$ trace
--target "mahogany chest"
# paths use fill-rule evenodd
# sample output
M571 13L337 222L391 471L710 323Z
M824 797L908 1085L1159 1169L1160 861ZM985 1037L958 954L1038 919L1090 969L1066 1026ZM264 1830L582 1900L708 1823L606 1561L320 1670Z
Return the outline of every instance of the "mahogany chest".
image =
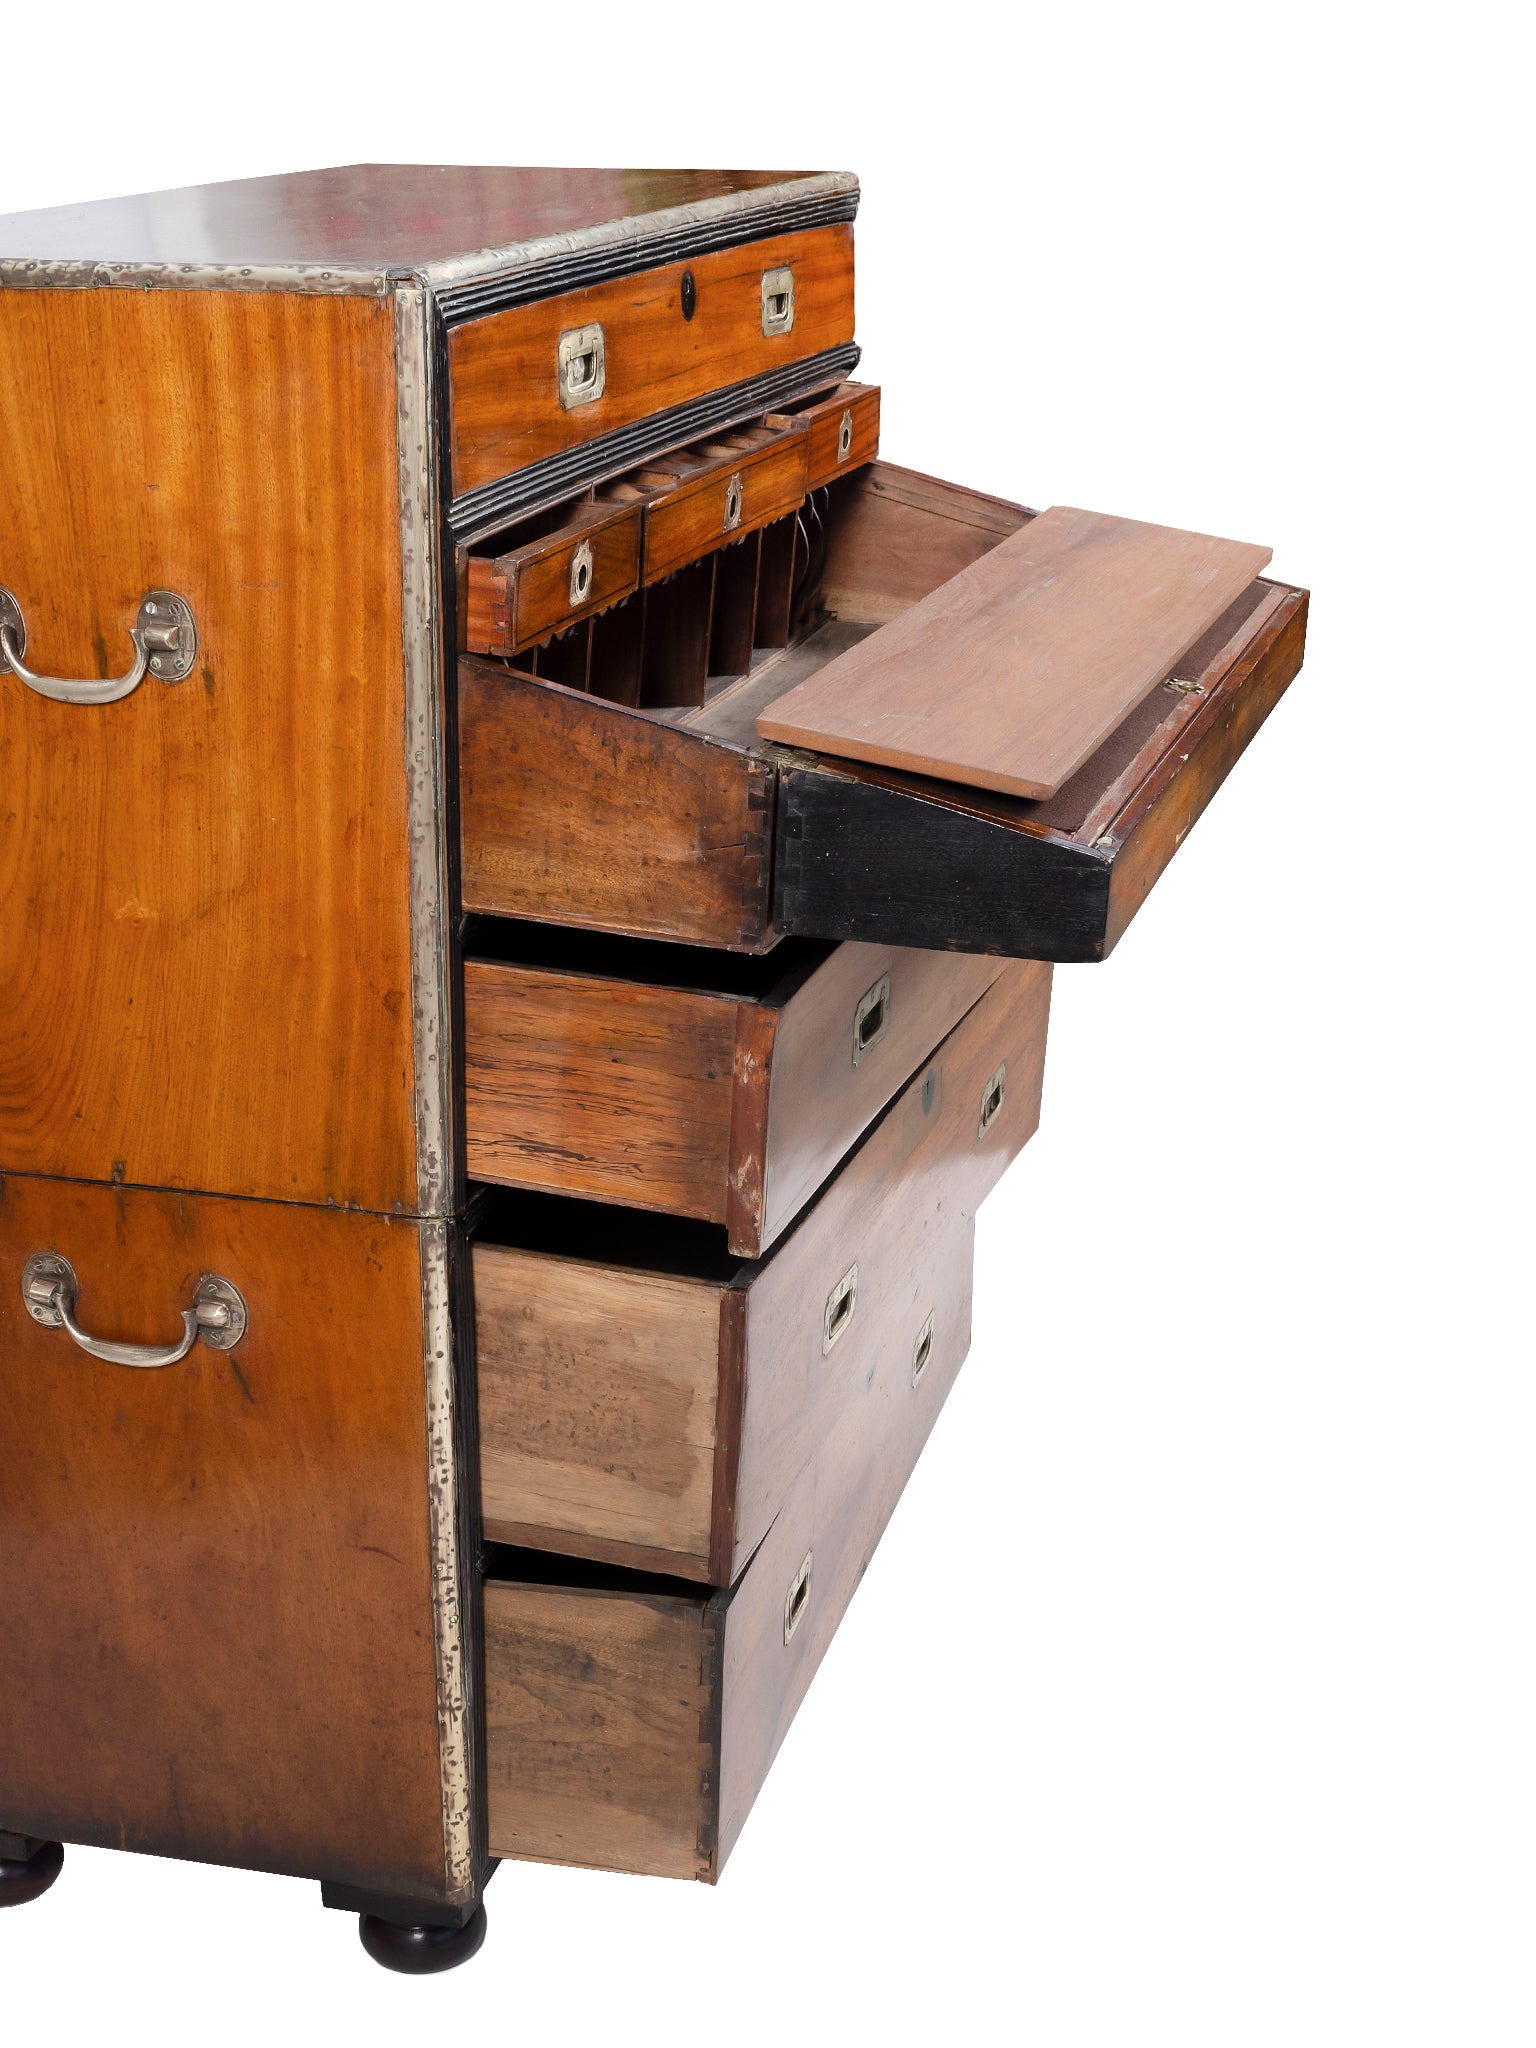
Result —
M851 176L366 166L166 193L0 219L0 1349L0 1904L35 1896L76 1841L314 1877L393 1968L442 1969L478 1947L496 1859L518 1857L716 1879L966 1354L976 1208L1037 1124L1052 966L1106 956L1302 662L1306 593L1265 579L1266 550L1065 507L1036 512L880 461L882 393L856 379Z

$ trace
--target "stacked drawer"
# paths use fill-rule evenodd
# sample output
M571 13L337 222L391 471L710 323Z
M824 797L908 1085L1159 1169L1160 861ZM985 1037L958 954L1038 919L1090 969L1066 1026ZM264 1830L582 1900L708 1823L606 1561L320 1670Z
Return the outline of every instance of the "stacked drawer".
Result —
M714 1879L878 1540L968 1347L975 1208L1036 1127L1051 967L885 944L792 939L747 950L657 941L642 914L563 920L475 916L463 936L466 1166L473 1186L481 1501L490 1572L485 1595L490 1850L494 1853ZM878 393L845 384L805 406L669 452L483 544L463 563L464 640L532 688L610 698L668 723L722 697L792 639L798 593L814 578L820 488L870 461L878 434ZM564 756L573 809L598 803L575 747Z

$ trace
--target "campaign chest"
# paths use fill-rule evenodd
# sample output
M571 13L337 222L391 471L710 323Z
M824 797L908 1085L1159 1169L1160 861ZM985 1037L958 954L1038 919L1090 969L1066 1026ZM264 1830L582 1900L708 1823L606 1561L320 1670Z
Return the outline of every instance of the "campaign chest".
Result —
M485 1882L504 1856L715 1879L967 1352L975 1211L1037 1124L1052 965L1105 957L1301 664L1307 595L1265 578L1266 550L1062 507L1038 512L880 461L881 392L856 378L851 176L371 166L207 187L0 219L0 1574L0 1902L42 1890L74 1841L316 1877L393 1967L445 1968L479 1944Z

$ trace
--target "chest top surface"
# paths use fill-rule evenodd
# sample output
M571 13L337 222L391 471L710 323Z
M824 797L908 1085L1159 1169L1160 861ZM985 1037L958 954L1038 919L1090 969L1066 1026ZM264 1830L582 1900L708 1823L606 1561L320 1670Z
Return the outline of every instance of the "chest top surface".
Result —
M392 273L456 273L505 263L511 255L568 253L587 244L647 235L667 227L833 200L858 190L851 174L771 171L496 167L391 164L338 167L195 186L0 216L0 280L48 282L36 269L80 264L130 267L173 265L192 271L244 266L338 270L364 280Z

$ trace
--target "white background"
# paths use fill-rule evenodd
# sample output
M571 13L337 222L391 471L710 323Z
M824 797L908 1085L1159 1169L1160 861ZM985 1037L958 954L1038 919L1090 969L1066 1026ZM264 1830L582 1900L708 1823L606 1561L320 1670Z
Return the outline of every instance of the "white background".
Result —
M311 1884L75 1849L46 1900L0 1919L0 2004L7 2038L192 2040L836 2043L1528 2044L1536 2033L1533 1980L1532 1387L1528 1326L1527 911L1530 263L1511 10L1333 6L610 9L588 0L533 7L13 8L4 32L0 209L359 159L848 167L860 172L859 325L892 459L1036 504L1074 503L1272 544L1276 573L1314 589L1308 665L1108 964L1058 971L1042 1130L982 1216L973 1355L717 1890L508 1864L490 1889L487 1949L460 1973L412 1982L379 1972Z

